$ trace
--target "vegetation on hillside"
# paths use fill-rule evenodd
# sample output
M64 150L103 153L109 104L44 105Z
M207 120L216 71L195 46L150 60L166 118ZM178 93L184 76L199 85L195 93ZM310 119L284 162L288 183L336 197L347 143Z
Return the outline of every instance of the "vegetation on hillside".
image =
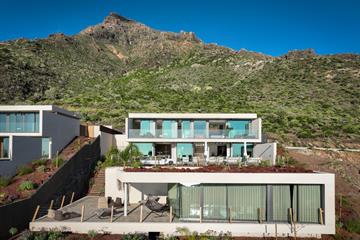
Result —
M0 103L15 103L56 104L79 112L84 121L111 124L120 128L124 126L124 119L128 112L257 112L263 119L265 131L275 138L284 141L295 139L327 139L334 141L360 143L360 56L352 54L332 55L317 55L311 51L293 51L283 56L274 58L261 54L242 50L238 52L212 44L204 44L192 33L173 33L157 31L139 23L111 14L101 24L90 27L75 36L56 34L46 39L30 40L21 39L0 44Z

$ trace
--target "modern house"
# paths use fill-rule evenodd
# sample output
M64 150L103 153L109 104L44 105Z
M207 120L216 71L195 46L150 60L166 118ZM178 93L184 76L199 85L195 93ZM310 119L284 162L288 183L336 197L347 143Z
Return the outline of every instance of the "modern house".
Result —
M162 160L168 163L187 163L191 162L196 163L235 162L247 158L254 160L270 160L274 165L276 157L276 143L264 143L262 136L262 128L261 119L255 114L237 114L215 113L204 114L202 113L129 113L126 123L126 141L135 144L143 154L145 162L151 162L151 159Z
M335 234L335 175L331 173L316 172L299 168L286 167L232 166L228 165L214 166L213 163L248 160L252 158L263 160L270 160L274 165L276 156L276 143L268 143L263 141L261 130L261 119L255 114L190 114L130 113L126 121L125 135L112 136L113 132L109 131L99 136L106 138L103 145L105 149L114 144L120 148L129 143L134 143L143 154L142 159L149 162L163 160L166 164L171 162L178 166L133 168L115 167L105 168L105 196L87 196L58 210L52 215L43 216L30 223L30 230L39 231L59 229L70 232L85 233L92 231L115 234L140 233L162 233L166 235L177 235L180 228L206 235L210 230L219 233L229 232L233 236L265 237L269 236L282 237L292 236L299 237L319 237L323 234ZM205 167L179 166L184 164L190 165L191 161ZM74 217L64 218L71 213Z
M51 105L14 105L8 106L2 105L0 108L0 175L5 176L10 176L15 174L19 166L25 164L42 157L51 158L59 151L63 149L72 139L79 135L80 125L80 120L74 113Z

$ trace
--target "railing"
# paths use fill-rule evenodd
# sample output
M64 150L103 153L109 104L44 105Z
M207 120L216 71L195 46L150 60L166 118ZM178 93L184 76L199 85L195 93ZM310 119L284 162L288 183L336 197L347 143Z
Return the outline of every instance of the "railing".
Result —
M139 129L129 129L128 134L128 138L152 138L171 139L175 138L192 139L257 139L259 135L259 131L230 129L222 130L206 130L202 129L196 130L188 130L160 129L152 130L148 131Z

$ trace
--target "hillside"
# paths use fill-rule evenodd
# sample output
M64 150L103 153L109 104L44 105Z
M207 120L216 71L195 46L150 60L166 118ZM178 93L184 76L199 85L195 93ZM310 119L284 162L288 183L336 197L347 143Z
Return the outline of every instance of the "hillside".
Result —
M0 104L34 103L39 104L48 103L60 105L79 112L84 121L97 122L123 127L123 120L128 112L256 112L264 119L264 127L269 136L290 144L304 144L310 141L314 144L332 146L352 146L360 144L360 55L350 54L326 55L318 55L312 50L292 51L282 57L272 57L244 50L237 51L212 44L205 44L192 33L183 32L175 33L157 31L137 22L112 13L99 24L88 28L73 36L54 34L45 39L28 40L22 39L0 43Z

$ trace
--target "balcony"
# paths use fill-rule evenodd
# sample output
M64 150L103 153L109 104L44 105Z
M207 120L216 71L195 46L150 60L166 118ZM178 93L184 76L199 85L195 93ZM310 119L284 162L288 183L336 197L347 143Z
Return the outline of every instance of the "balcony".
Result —
M150 131L145 131L141 129L128 129L128 138L151 138L170 139L174 139L178 138L183 139L257 139L259 136L259 131L241 129L231 129L221 130L223 129L215 130L207 130L203 129L191 130L190 129L186 130L162 129L158 129Z

